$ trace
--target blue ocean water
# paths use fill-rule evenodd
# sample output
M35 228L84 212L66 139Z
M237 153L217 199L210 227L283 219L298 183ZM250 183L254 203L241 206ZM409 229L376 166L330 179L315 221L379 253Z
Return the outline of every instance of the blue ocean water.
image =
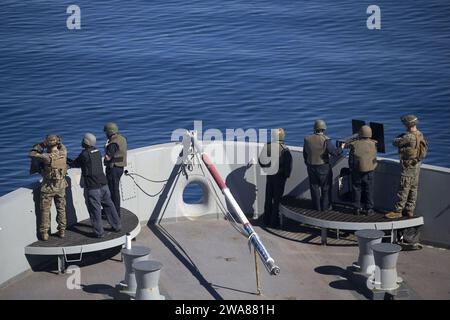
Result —
M81 136L87 131L95 133L101 145L106 140L101 131L105 122L116 121L132 148L170 141L172 131L177 128L193 128L193 120L202 120L204 129L285 127L288 144L301 145L305 135L310 133L314 118L324 118L329 126L328 135L334 138L350 135L352 118L384 123L388 157L397 157L389 141L403 130L398 117L412 112L420 117L420 128L429 140L430 148L426 163L450 167L450 2L441 0L377 1L354 0L326 1L251 0L129 1L46 0L22 1L2 0L0 11L0 160L0 194L4 194L37 178L28 176L28 152L32 144L40 142L47 133L56 133L62 136L72 158L79 153ZM66 28L66 7L76 3L81 9L81 30L71 31ZM381 30L368 30L366 9L371 3L381 7Z

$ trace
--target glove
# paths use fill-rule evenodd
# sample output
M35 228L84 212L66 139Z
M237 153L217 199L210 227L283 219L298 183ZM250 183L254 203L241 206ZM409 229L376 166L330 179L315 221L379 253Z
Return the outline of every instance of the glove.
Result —
M32 151L35 151L39 153L43 153L45 147L41 144L43 143L38 143L40 144L37 144L32 147Z

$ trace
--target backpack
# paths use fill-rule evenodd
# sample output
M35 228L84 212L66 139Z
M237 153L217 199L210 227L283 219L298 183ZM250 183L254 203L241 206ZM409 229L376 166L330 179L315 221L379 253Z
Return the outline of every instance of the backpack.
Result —
M401 243L408 244L414 244L419 243L420 235L420 231L419 227L409 227L411 228L406 228L398 231L397 237L398 235L397 241Z

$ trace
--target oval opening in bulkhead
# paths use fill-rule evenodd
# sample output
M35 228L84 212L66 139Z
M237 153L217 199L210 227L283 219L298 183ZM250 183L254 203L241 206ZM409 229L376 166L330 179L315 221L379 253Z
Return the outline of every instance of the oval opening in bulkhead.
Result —
M205 196L204 191L202 187L199 183L193 182L187 185L184 189L183 194L183 201L187 204L200 204L205 202Z

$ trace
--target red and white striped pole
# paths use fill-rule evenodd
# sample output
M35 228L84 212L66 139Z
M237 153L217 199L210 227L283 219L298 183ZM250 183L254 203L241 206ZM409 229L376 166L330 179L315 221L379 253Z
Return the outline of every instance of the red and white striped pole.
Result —
M193 134L189 133L191 137L194 151L199 153L203 162L212 176L214 180L224 195L231 205L234 211L240 219L245 231L246 231L250 242L258 253L265 267L271 275L276 275L280 273L280 268L275 263L273 258L269 254L267 250L262 243L259 237L255 231L227 186L214 165L204 151L197 138Z

